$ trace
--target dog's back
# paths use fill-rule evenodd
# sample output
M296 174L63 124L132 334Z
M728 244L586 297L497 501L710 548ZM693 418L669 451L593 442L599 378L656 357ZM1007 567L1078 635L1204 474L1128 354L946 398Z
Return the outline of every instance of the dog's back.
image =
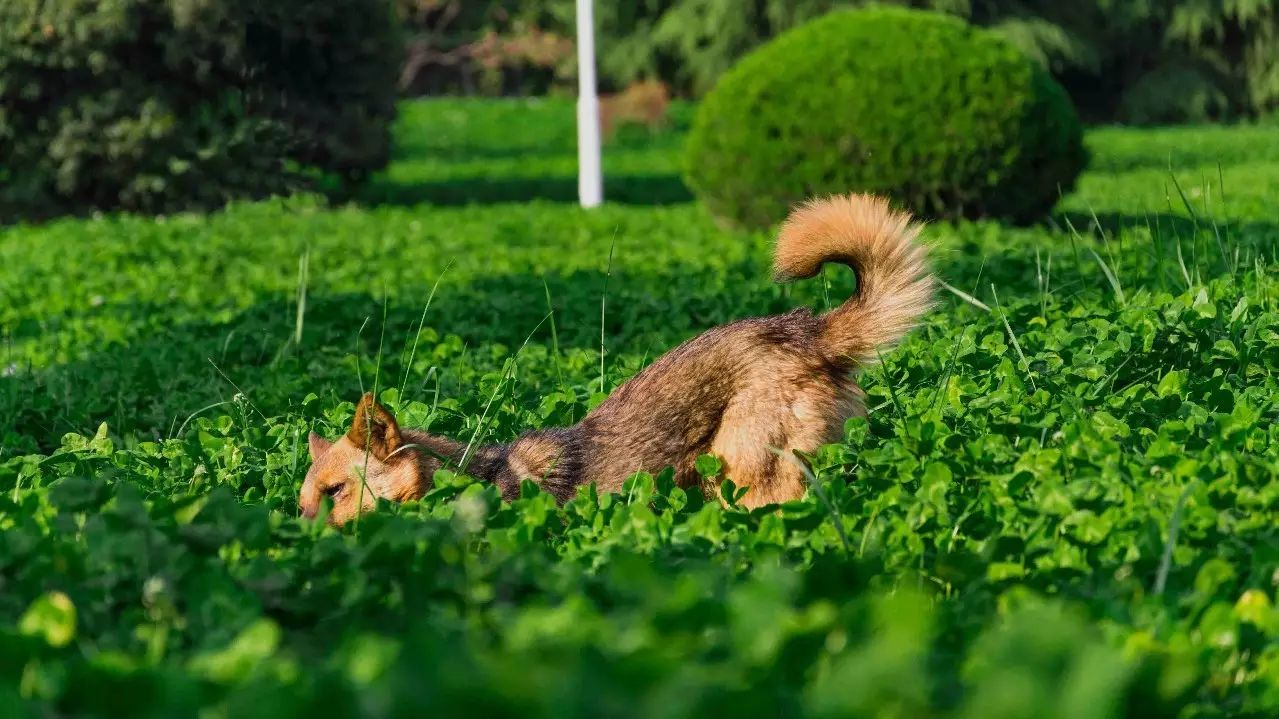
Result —
M617 491L626 477L639 470L655 472L668 465L675 468L677 481L684 486L696 485L695 459L704 453L720 456L728 478L749 489L744 501L749 507L800 497L805 487L801 470L777 452L810 451L841 438L845 420L865 411L861 392L849 371L872 360L878 350L900 339L929 306L933 284L924 264L924 249L915 242L919 229L906 214L893 212L885 201L868 196L854 195L808 203L794 212L782 228L774 258L778 279L811 277L829 260L851 265L858 275L858 292L839 307L821 316L801 308L782 315L742 320L707 331L663 356L618 389L571 431L573 464L582 475L579 482L596 482L602 491Z

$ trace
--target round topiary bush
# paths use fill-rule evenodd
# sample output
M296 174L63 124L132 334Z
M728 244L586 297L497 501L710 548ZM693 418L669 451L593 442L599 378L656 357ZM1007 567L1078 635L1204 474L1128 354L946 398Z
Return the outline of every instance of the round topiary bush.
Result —
M0 2L0 222L101 209L159 212L219 205L232 198L291 192L324 173L354 179L384 165L389 158L390 126L395 114L396 76L404 47L390 0L203 0L192 2L148 0Z
M691 187L717 217L745 226L763 226L779 221L793 204L813 195L857 191L877 192L926 217L996 217L1022 221L1044 214L1072 184L1086 162L1079 119L1066 93L1046 72L999 37L948 16L916 10L880 7L834 12L783 34L748 55L718 82L699 108L686 149L685 172Z

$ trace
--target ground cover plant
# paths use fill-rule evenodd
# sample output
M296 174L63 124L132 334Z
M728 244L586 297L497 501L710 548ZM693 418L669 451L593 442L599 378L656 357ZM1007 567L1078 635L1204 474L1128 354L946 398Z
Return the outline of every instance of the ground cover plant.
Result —
M302 198L236 205L218 214L66 220L0 232L0 712L5 716L303 716L324 715L675 716L780 713L810 716L1264 716L1279 708L1277 575L1279 283L1274 279L1279 130L1251 127L1089 132L1091 168L1043 226L1015 229L992 223L934 224L936 268L950 290L919 332L862 377L874 412L814 458L815 486L806 500L755 513L706 504L660 477L635 477L622 496L581 495L561 509L531 486L512 504L462 477L443 476L425 501L370 513L342 533L296 517L307 429L340 433L360 389L376 387L405 423L480 441L508 439L526 427L570 423L648 360L707 326L748 315L837 302L853 285L843 272L789 288L768 283L769 235L721 230L679 183L679 150L689 111L680 107L670 133L622 132L606 156L612 205L587 213L574 206L572 104L444 101L403 107L397 162L348 207Z

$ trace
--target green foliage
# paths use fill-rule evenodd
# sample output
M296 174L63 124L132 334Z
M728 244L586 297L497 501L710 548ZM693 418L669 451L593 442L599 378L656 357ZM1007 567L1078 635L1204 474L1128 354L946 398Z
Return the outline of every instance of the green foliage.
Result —
M963 3L957 11L972 21L991 26L1057 73L1084 113L1091 118L1137 123L1186 122L1265 115L1279 104L1279 7L1270 0L1244 0L1208 3L1186 0L1159 2L1129 2L1110 0L1064 3L1047 0L1004 0L982 5Z
M572 3L511 0L490 0L483 2L468 0L395 0L396 9L404 24L407 36L406 61L398 79L401 91L413 94L437 94L452 92L493 94L518 93L540 95L573 77L575 61Z
M1279 107L1279 7L1271 0L1133 2L1129 0L880 0L879 4L900 5L949 13L996 32L1055 74L1089 120L1151 123L1263 116ZM617 88L639 78L658 77L682 93L701 96L740 58L777 35L832 9L870 4L863 0L645 0L641 2L603 3L596 8L599 70L605 88ZM546 0L467 2L460 0L399 0L418 11L409 14L418 53L436 63L419 90L540 93L572 83L572 61L532 67L520 52L496 72L489 54L479 58L457 50L476 45L488 33L515 39L529 37L533 28L564 39L573 37L574 0Z
M106 2L21 0L0 5L0 221L116 207L151 212L221 205L231 198L284 192L301 184L305 175L318 170L353 177L384 166L389 156L389 126L395 110L394 72L399 62L400 42L393 16L384 0L338 0L285 2L117 0Z
M657 57L669 56L667 63L673 70L671 81L673 85L700 96L709 91L721 75L728 71L739 58L776 35L824 13L841 4L833 0L770 0L754 3L742 3L731 0L686 0L676 3L655 22L652 40ZM654 71L662 66L655 63Z
M925 216L1036 218L1046 212L1073 183L1084 163L1081 127L1067 96L1049 76L996 36L940 14L885 8L834 13L784 34L742 60L702 102L689 141L685 165L690 186L716 215L747 226L764 226L779 221L794 204L810 196L858 190L890 195L899 203Z
M1048 227L937 223L929 229L941 278L990 307L989 313L948 293L915 335L860 376L872 412L812 460L821 494L758 513L725 508L670 486L669 475L634 477L619 496L584 492L562 508L532 487L510 504L467 478L441 474L423 502L381 509L341 532L297 518L296 492L306 469L306 431L334 436L349 422L362 381L412 425L490 441L580 418L590 405L663 351L715 323L834 300L853 286L845 273L783 289L769 284L769 237L719 229L701 207L686 202L656 206L637 178L667 178L677 163L678 134L620 147L607 158L610 182L636 194L588 213L552 193L574 158L572 103L451 102L410 104L402 115L400 157L372 188L388 205L327 208L304 199L236 204L223 213L152 218L113 216L0 231L0 701L3 716L928 716L932 717L1273 716L1279 709L1276 590L1279 513L1279 284L1274 189L1279 186L1279 128L1103 130L1087 136L1096 159ZM390 204L418 184L497 184L503 178L549 177L551 188L471 196L476 207ZM600 300L614 243L604 325L606 383L599 385ZM1124 289L1119 302L1093 252Z
M561 58L554 54L531 55L520 51L537 37L572 38L575 34L575 0L489 0L483 3L460 0L396 0L411 34L408 65L401 79L403 87L412 92L462 92L539 94L560 89L571 90L576 58ZM681 92L701 96L739 57L774 35L842 4L836 0L767 0L743 4L735 0L640 0L632 2L602 3L595 7L597 58L600 81L605 89L617 89L644 78L659 78Z

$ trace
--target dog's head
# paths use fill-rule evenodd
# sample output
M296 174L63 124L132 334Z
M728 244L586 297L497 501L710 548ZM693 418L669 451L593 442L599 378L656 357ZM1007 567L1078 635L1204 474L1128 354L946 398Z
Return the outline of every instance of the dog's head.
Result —
M314 518L325 495L332 497L333 507L327 521L336 526L344 524L361 512L371 510L379 498L402 502L419 498L428 490L429 477L420 464L417 448L408 446L393 415L373 398L372 393L366 393L357 406L352 425L346 434L333 443L312 432L309 436L309 448L312 464L301 490L299 505L304 516Z

